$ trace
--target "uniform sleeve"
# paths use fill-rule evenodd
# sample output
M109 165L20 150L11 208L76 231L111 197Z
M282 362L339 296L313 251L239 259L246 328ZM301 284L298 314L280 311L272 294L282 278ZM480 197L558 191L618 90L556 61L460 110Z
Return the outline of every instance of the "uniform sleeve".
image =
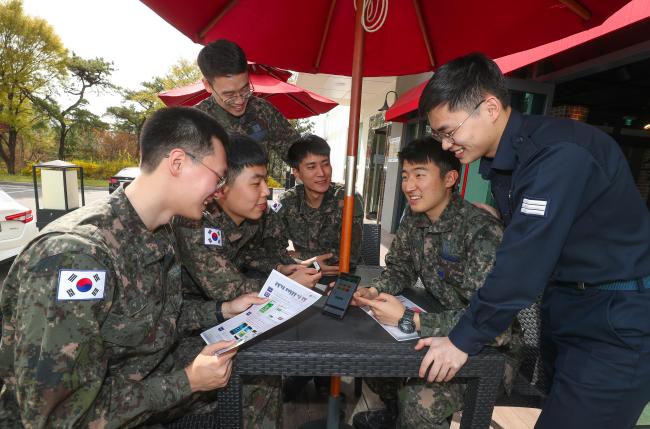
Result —
M300 136L296 130L291 125L285 117L274 107L270 103L266 103L266 112L269 116L269 121L270 127L268 145L281 157L284 162L288 162L287 155L290 146Z
M246 246L241 252L242 261L244 266L254 269L260 272L268 274L280 264L292 264L296 262L287 254L286 248L272 252L267 252L263 245L264 235L270 216L266 215L261 225L261 228L257 231L256 235ZM261 289L262 284L259 285Z
M288 228L286 224L284 213L287 209L284 205L278 212L270 212L265 223L262 236L262 241L265 252L271 255L276 255L279 260L284 261L294 261L289 255L287 249L290 237Z
M174 232L177 240L179 253L182 263L193 281L199 288L206 298L217 302L229 301L244 293L260 290L259 280L249 279L240 272L239 268L218 251L217 246L209 246L204 244L204 231L201 223L193 223L179 222L174 224Z
M343 219L342 216L344 204L344 198L339 196L339 206L333 215L329 215L330 219L328 223L322 228L319 245L322 249L319 253L331 253L334 255L327 264L336 265L340 263L340 252L341 232ZM359 194L355 194L355 202L352 227L351 232L350 264L352 269L360 262L361 254L361 245L363 230L363 220L364 216L363 205L363 199Z
M65 253L42 259L33 269L23 268L18 280L21 284L13 286L19 290L13 318L17 332L22 332L14 338L14 364L17 400L23 422L26 427L40 428L49 427L129 427L142 423L150 416L176 405L190 396L191 388L183 370L139 380L135 377L113 376L108 373L109 364L100 328L116 287L111 268L90 255L77 253ZM104 298L99 300L57 300L57 289L60 284L58 266L73 270L106 271Z
M502 236L502 228L495 222L490 221L473 233L466 239L466 260L463 273L463 283L456 288L458 293L462 296L465 302L469 302L474 293L483 285L494 264L496 252L501 242ZM462 309L451 309L440 312L420 314L420 333L422 337L437 336L447 336L466 310Z
M544 148L529 161L513 179L514 187L512 195L513 217L504 234L503 241L496 255L496 263L485 283L473 297L467 310L448 336L456 347L470 354L477 354L484 344L488 343L508 327L519 310L528 306L540 295L551 276L558 260L570 229L576 218L582 215L591 202L608 186L608 179L592 157L584 148L574 144L558 144ZM528 204L523 205L525 199Z
M408 240L409 230L408 225L402 223L398 228L396 235L385 258L386 268L382 273L378 280L374 282L373 286L379 291L393 295L400 293L406 287L415 284L417 280L417 275Z

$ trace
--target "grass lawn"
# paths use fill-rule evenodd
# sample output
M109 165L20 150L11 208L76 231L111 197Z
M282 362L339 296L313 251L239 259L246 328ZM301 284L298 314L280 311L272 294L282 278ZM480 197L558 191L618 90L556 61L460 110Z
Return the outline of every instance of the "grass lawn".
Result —
M32 176L12 175L2 172L0 175L0 182L14 182L33 183L33 179ZM108 180L102 179L88 179L84 178L84 186L103 187L108 187ZM37 176L37 180L38 180L40 184L40 177Z

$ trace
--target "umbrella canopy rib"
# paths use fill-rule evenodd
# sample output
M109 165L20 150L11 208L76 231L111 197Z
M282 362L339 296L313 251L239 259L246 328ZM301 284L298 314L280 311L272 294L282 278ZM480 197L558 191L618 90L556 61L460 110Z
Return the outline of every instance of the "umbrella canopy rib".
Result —
M412 0L413 5L423 40L429 60L432 69L435 68L435 63L431 46L427 29L426 25L422 16L420 5L418 0Z
M592 15L590 11L580 3L576 0L558 0L565 5L573 12L579 16L586 21L590 19Z
M331 0L329 10L325 24L318 53L314 66L314 72L318 73L322 56L328 36L332 18L336 3L336 0Z
M231 0L220 12L219 14L212 18L208 24L199 32L198 37L198 42L205 44L206 42L204 39L205 35L233 8L240 0Z

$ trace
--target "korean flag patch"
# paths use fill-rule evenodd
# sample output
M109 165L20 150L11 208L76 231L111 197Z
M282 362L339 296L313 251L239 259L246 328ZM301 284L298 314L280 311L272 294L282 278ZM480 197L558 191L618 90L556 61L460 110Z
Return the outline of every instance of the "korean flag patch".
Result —
M59 278L57 290L57 301L87 300L99 300L104 299L106 275L106 270L71 270L61 269L59 272Z
M214 246L222 246L222 230L215 228L204 228L204 244Z
M529 216L546 217L548 201L540 199L535 199L528 197L524 197L522 202L521 209L521 213Z
M282 204L281 203L277 201L273 201L270 205L270 208L276 213L282 208Z

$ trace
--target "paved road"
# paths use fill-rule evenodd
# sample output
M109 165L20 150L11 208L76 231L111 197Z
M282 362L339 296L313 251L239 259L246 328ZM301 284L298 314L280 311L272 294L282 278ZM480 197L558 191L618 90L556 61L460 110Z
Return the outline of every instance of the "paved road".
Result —
M32 210L36 219L35 206L33 183L14 183L0 182L0 188L18 202L32 209ZM85 188L85 197L86 205L108 194L107 188L96 188ZM13 258L0 263L0 284L3 282L6 276L13 259Z
M35 212L35 204L33 184L31 183L14 183L0 182L0 189L1 189L8 194L18 202L30 208ZM108 194L107 188L85 188L85 200L87 204L100 198ZM42 202L42 196L40 186L39 189L39 194L41 198L41 204Z

